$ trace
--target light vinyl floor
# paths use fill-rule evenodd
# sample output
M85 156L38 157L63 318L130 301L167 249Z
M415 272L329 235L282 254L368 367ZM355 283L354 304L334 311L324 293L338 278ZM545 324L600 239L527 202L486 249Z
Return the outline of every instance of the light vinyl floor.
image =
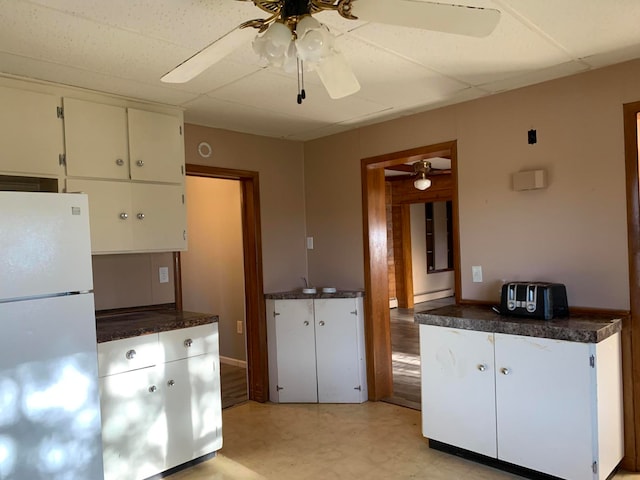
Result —
M170 476L169 480L405 480L415 479L436 480L512 480L520 477L451 455L428 448L427 440L421 435L421 419L419 411L383 402L369 402L362 404L261 404L250 401L223 411L223 447L216 457L196 466ZM617 473L615 480L640 480L640 474Z

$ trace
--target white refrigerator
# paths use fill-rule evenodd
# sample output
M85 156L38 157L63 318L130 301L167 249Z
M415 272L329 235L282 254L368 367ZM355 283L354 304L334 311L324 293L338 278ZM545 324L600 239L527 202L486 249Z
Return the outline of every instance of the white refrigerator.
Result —
M96 335L87 196L82 194L0 192L0 480L102 480L103 474Z

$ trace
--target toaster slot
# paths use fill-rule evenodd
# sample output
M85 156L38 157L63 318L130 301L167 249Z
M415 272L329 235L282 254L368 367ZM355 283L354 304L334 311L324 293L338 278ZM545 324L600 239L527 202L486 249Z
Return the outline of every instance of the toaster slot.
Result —
M525 305L527 312L531 313L535 312L536 308L537 291L538 285L527 285L526 288L526 305Z

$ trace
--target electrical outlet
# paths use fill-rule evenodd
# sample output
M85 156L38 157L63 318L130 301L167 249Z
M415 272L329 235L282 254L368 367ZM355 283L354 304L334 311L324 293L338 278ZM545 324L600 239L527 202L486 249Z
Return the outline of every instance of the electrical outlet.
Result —
M237 334L242 334L243 332L243 322L241 321L237 321Z
M474 283L481 283L483 282L482 273L482 267L480 266L472 266L472 279Z
M162 283L168 283L169 281L169 274L168 267L159 267L159 282Z

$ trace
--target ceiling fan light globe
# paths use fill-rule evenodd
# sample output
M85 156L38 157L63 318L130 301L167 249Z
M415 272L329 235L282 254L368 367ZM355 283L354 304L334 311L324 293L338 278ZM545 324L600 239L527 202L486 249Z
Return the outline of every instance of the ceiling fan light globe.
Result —
M302 19L298 21L295 29L297 37L300 38L304 36L308 32L306 31L317 29L323 25L310 15L304 15Z
M424 190L428 189L431 185L431 181L427 178L419 178L414 181L414 187L419 190Z
M292 34L291 30L287 26L282 23L278 22L274 22L266 31L262 36L267 42L272 44L276 47L281 48L287 48L289 44L292 39Z
M298 55L302 60L309 62L318 62L329 53L326 36L320 30L310 30L301 38L300 38L295 42Z

